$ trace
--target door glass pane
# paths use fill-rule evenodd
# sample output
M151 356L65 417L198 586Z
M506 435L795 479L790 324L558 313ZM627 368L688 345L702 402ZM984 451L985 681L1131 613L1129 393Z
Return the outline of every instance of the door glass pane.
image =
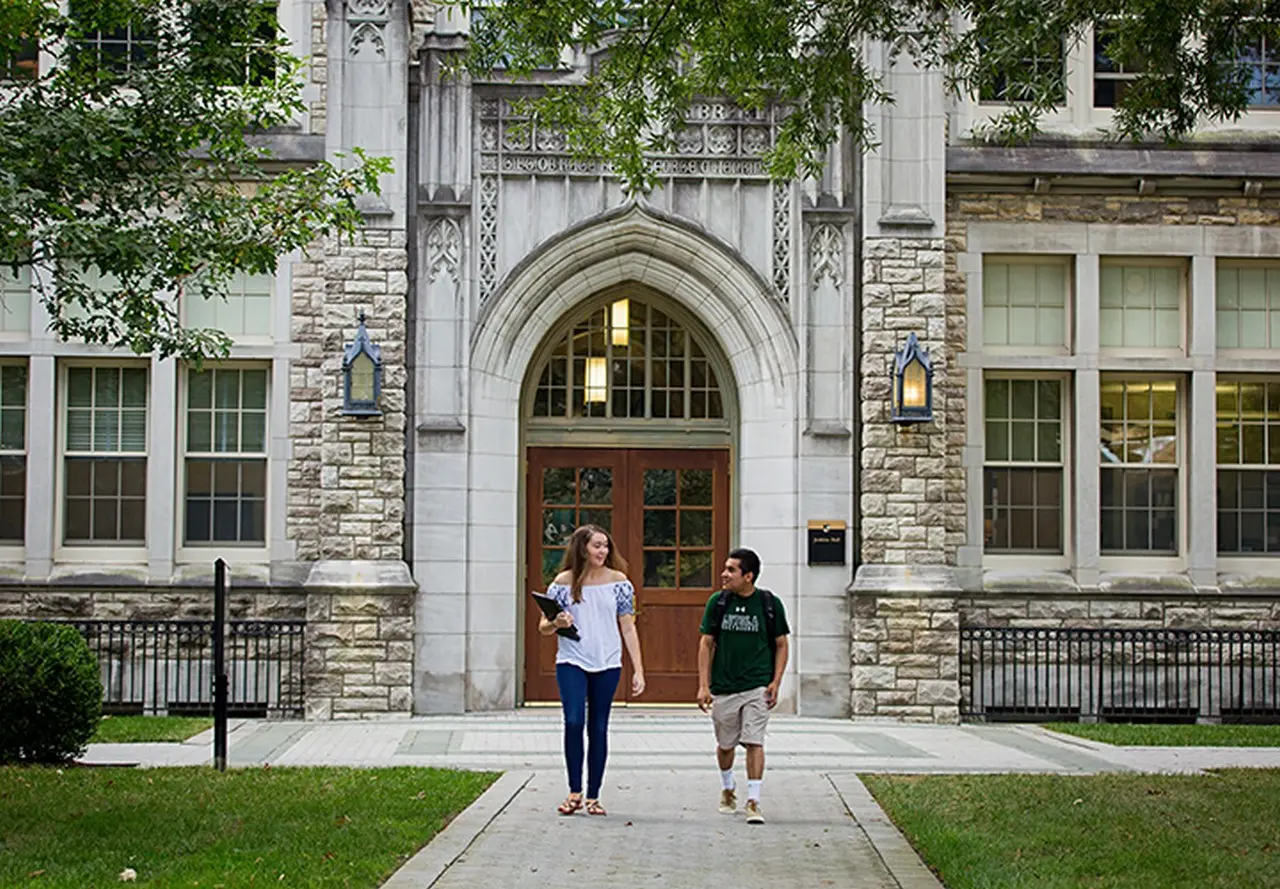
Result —
M613 533L612 521L613 509L583 509L579 511L579 525L593 524L603 529L611 534Z
M681 485L680 496L682 505L712 506L713 480L713 474L711 470L682 470L680 479Z
M543 509L542 540L544 546L562 546L566 545L575 528L575 520L574 509Z
M680 586L702 588L711 587L711 554L707 552L680 552Z
M583 468L580 475L579 490L582 504L607 504L612 502L612 470L607 468Z
M544 586L550 584L559 572L564 555L564 550L547 548L543 550L542 559L542 581Z
M682 510L680 512L680 546L699 547L711 546L713 515L712 511L702 510Z
M676 470L645 470L644 475L644 505L651 506L676 505Z
M653 510L645 509L644 514L644 546L651 546L674 547L676 543L676 510Z
M644 556L644 586L650 588L676 588L676 553L672 551L645 551Z
M548 468L543 471L543 504L574 504L575 470L571 468Z

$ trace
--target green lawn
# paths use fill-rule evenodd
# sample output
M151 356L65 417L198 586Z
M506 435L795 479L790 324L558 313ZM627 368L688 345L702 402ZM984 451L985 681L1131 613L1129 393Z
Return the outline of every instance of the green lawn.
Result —
M885 810L950 889L1084 889L1204 889L1209 886L1230 889L1280 887L1280 770L1230 770L1206 776L1145 776L1141 775L1067 776L992 775L972 776L868 776L863 779Z
M1267 747L1280 746L1280 725L1147 725L1052 723L1044 726L1049 729L1096 741L1122 746L1250 746Z
M90 743L169 742L181 742L212 727L214 719L206 717L117 716L106 716L101 721Z
M73 768L0 768L0 885L68 889L119 886L119 874L128 867L137 872L137 885L159 887L376 887L495 780L496 774L413 768L380 769L257 769L220 772L207 768L135 769Z

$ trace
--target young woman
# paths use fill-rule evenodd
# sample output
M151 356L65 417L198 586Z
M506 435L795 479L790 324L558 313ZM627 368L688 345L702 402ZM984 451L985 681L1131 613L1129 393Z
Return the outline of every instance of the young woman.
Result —
M621 675L621 645L624 640L633 666L632 695L643 694L645 682L640 646L635 625L634 590L609 534L595 525L585 525L574 531L569 541L561 571L546 592L564 608L553 622L541 616L539 628L543 636L555 633L558 628L577 626L580 640L559 637L555 672L564 714L564 746L570 795L557 807L560 814L569 816L584 808L591 815L607 814L598 800L607 758L607 732L611 703ZM587 786L585 799L582 792L583 736L585 726L587 737Z

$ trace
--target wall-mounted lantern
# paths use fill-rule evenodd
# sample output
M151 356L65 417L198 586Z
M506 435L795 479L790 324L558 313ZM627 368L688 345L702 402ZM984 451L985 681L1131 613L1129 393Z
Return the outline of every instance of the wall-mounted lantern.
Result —
M365 323L365 313L361 310L355 339L345 348L343 361L344 389L343 414L354 416L381 416L380 401L382 382L382 363L380 346L371 342Z
M892 422L900 424L910 424L932 421L932 369L929 353L921 348L915 333L910 333L902 350L895 354L893 386Z

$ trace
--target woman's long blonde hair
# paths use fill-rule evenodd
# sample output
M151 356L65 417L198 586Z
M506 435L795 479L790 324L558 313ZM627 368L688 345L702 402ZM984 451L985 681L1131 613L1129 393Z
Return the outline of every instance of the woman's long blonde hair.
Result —
M571 592L574 603L582 602L582 581L590 566L590 560L588 554L588 545L595 534L605 535L608 546L608 553L604 566L624 573L628 570L625 560L618 554L613 540L608 531L594 524L586 524L576 529L569 539L561 566L561 571L568 570L571 575Z

